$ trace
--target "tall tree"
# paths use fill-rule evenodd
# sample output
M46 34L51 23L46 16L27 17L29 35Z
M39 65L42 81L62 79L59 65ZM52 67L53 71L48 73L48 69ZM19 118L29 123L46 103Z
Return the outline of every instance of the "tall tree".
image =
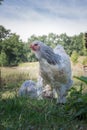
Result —
M16 65L20 62L24 62L27 61L26 52L25 47L24 49L24 44L18 35L15 34L10 32L10 31L6 29L2 26L1 25L0 32L0 53L3 52L4 52L4 55L5 53L7 58L8 62L7 60L8 65Z
M9 37L9 38L4 40L3 43L3 49L5 52L7 56L9 65L15 65L19 63L19 62L26 61L26 59L24 51L24 45L22 41L20 40L18 35L14 34L13 35Z
M10 36L11 34L10 30L6 29L5 28L4 26L0 25L0 41L1 41Z

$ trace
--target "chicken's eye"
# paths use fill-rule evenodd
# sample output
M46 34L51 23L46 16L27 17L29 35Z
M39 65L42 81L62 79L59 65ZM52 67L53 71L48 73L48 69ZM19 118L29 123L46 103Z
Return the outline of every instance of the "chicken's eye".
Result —
M36 46L38 46L38 44L33 45Z

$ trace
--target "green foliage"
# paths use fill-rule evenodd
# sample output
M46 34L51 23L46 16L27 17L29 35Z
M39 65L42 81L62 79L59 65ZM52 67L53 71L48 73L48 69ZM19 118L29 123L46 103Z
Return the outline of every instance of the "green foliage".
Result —
M87 55L83 60L82 64L85 65L87 65Z
M78 34L80 35L76 35L71 38L72 40L72 45L71 43L72 49L73 51L71 52L75 51L80 55L84 55L84 51L83 40L83 33Z
M72 89L70 95L69 99L68 100L67 110L70 111L71 115L72 115L71 118L74 119L85 120L87 123L87 93L83 93L82 90L83 90L81 85L79 90L78 90L75 88Z
M56 46L56 45L61 44L65 49L67 53L71 56L75 50L78 54L79 55L85 55L83 40L83 33L78 34L80 35L71 36L73 37L67 36L67 34L65 33L60 35L52 33L47 34L49 35L45 35L39 36L33 35L28 38L28 42L24 43L26 42L21 41L19 36L13 33L10 33L12 32L1 25L0 26L0 52L4 51L6 55L7 59L8 66L11 65L17 65L22 62L31 61L29 62L33 61L37 61L37 60L29 47L29 46L33 41L37 40L41 41L45 43L53 48L57 47Z
M6 66L8 63L7 56L4 51L1 51L0 58L0 66Z
M71 59L74 64L78 62L78 58L79 56L77 52L75 51L74 50L71 56Z
M83 76L79 77L77 76L75 76L73 77L87 84L87 77Z
M83 43L84 51L84 55L87 56L87 50L86 46L87 38L84 33L83 38Z
M82 84L79 89L78 91L76 88L72 88L70 91L70 95L68 100L68 104L67 107L68 111L71 111L72 117L72 119L75 119L76 118L80 120L86 120L87 122L87 92L84 92ZM87 77L82 76L80 77L75 76L73 77L87 84Z
M2 56L3 58L2 52L4 52L4 58L8 60L5 62L8 64L3 64L4 61L1 60L2 63L0 63L1 66L1 64L10 66L15 65L19 64L18 63L27 61L27 54L26 49L23 42L21 41L19 36L15 34L10 33L10 31L5 29L3 26L0 26L0 48L1 52L0 50L1 54L0 54L2 59ZM6 58L5 57L6 54Z
M28 40L29 45L31 42L35 40L39 40L46 43L48 45L52 47L53 49L56 45L60 44L63 45L67 53L71 56L72 52L75 51L80 55L84 55L84 51L83 38L83 33L81 33L78 35L77 35L70 37L66 35L66 33L59 35L53 33L50 33L46 36L47 35L39 36L32 35Z
M4 39L9 37L11 35L10 30L5 29L4 26L0 25L0 41L4 40Z

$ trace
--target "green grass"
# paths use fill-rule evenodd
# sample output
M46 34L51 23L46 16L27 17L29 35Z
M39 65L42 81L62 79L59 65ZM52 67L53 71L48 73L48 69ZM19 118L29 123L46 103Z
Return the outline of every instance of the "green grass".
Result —
M22 70L17 68L3 68L1 78L2 78L2 82L0 90L0 130L78 130L82 129L83 130L87 130L87 95L84 90L84 83L82 87L82 82L80 82L76 79L74 79L75 81L74 86L70 91L68 97L68 102L64 105L62 105L56 104L56 100L50 99L52 100L48 99L41 100L31 99L27 97L19 97L18 94L18 90L22 83L27 79L31 79L36 80L38 72L38 70L34 64L33 63L27 66L32 69L29 69L29 71L30 72L26 71L26 68L22 68ZM33 75L31 78L30 71L32 75L34 70L35 73L36 71L36 75ZM38 67L38 63L36 63L37 65ZM16 71L14 70L19 69ZM22 67L24 67L23 64Z
M71 130L75 130L82 126L86 127L85 122L81 121L78 120L73 118L73 114L71 110L74 110L65 105L57 105L55 101L51 100L39 100L31 99L23 97L18 97L15 93L14 96L10 95L9 96L9 97L0 98L0 124L1 130L36 130Z
M13 130L31 130L31 129L38 130L62 130L73 130L80 126L82 122L80 122L77 120L72 120L71 116L68 114L71 114L67 111L66 110L67 107L65 106L56 105L55 101L43 100L42 101L32 100L28 98L20 98L16 96L14 97L10 97L6 99L0 99L0 126L2 129L2 130L6 129Z

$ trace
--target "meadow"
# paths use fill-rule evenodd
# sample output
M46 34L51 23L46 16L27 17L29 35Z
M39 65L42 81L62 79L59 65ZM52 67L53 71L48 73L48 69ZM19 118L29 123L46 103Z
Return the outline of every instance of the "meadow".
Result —
M0 79L0 130L86 130L87 128L87 98L86 87L87 85L76 79L73 79L74 83L72 88L69 92L68 96L68 100L66 104L64 105L60 105L56 104L56 100L54 99L47 99L41 100L31 99L27 97L19 97L18 95L18 91L22 83L26 80L30 79L35 81L38 77L39 71L39 66L38 62L34 63L27 63L21 64L17 67L13 67L9 68L10 67L4 67L0 68L1 72ZM72 66L73 75L81 76L84 73L81 66L79 65Z

